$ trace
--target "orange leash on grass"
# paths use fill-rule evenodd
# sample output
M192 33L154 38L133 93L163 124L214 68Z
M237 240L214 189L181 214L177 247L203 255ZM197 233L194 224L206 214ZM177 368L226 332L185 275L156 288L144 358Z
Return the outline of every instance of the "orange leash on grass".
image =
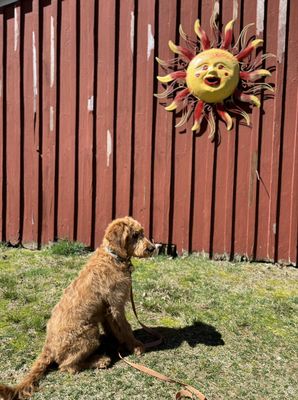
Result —
M185 388L180 390L176 393L175 399L178 400L183 397L187 397L193 399L195 395L199 400L207 400L204 394L194 387L176 379L174 379L158 372L147 367L143 365L131 362L122 357L119 352L119 357L127 364L132 367L148 375L156 378L162 381L172 383L177 383ZM163 338L159 333L143 324L139 319L137 314L133 296L132 287L131 290L131 302L133 311L136 318L139 323L145 331L155 338L155 340L145 344L146 349L154 347L162 343Z

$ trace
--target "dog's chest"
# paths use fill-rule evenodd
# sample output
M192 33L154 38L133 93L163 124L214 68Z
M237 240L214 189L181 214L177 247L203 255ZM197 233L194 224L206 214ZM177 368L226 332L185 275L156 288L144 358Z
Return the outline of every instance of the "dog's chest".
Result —
M127 276L122 279L118 279L120 280L116 283L114 290L114 295L118 297L119 299L119 301L124 302L128 301L130 293L131 287L131 277L129 276Z

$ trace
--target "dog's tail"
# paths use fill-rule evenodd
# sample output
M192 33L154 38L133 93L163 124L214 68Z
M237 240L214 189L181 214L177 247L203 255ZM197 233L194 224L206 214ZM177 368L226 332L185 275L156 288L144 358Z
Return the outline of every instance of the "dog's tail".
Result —
M36 360L28 374L24 378L21 383L14 387L4 385L0 385L0 400L20 400L25 399L31 397L36 389L38 381L44 376L49 367L54 361L49 351L44 349L40 356Z

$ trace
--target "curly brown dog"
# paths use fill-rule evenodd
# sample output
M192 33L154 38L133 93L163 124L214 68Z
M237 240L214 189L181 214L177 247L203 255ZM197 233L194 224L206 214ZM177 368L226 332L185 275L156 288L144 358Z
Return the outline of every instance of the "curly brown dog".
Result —
M44 375L51 364L56 363L61 371L76 372L89 367L98 368L105 368L110 364L111 360L108 356L95 354L100 344L100 336L99 323L107 334L112 334L117 340L120 345L124 345L129 351L141 354L144 350L143 344L134 337L131 327L125 316L125 305L130 296L131 282L131 257L148 257L156 251L155 245L145 238L142 226L136 221L130 217L113 220L106 230L102 244L95 252L78 276L66 289L60 301L54 308L47 326L47 333L43 350L29 372L20 384L15 387L0 385L0 398L7 400L23 399L31 396L40 378Z

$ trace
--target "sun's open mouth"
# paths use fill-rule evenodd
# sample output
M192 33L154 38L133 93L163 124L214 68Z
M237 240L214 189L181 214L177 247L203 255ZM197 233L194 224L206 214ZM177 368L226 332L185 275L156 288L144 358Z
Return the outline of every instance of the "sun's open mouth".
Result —
M220 79L219 77L211 76L210 77L206 77L204 80L204 83L210 86L217 86L219 85L221 80Z

